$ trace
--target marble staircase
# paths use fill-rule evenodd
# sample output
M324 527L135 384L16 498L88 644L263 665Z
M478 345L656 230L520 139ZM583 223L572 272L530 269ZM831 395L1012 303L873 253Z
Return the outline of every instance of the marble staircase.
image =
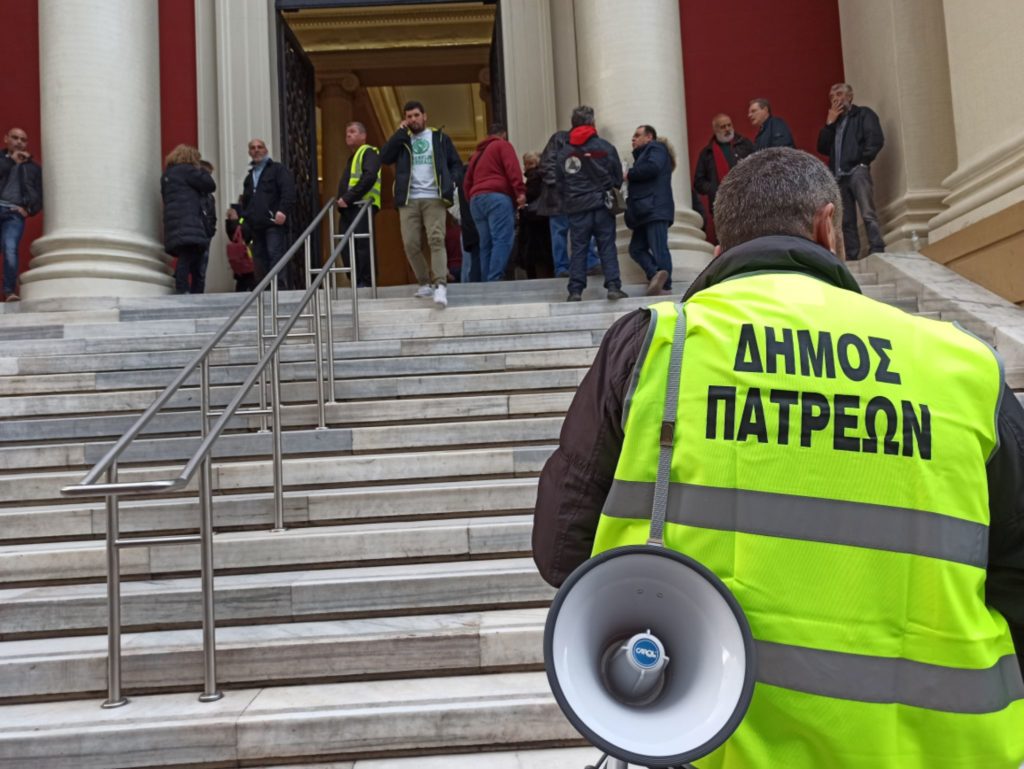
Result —
M339 299L335 314L335 403L326 408L327 429L316 430L313 352L307 339L283 347L285 533L271 533L270 440L254 416L236 417L214 454L216 601L220 702L203 703L198 549L194 545L132 548L122 552L124 687L132 702L114 710L100 709L106 686L104 511L102 501L61 498L59 489L80 479L237 304L233 295L132 300L48 300L0 310L0 769L265 766L281 769L402 769L408 767L580 768L598 758L559 713L543 675L540 635L553 590L540 579L528 554L537 475L557 441L562 417L610 322L646 302L639 287L626 287L635 297L612 304L594 282L579 304L565 304L563 280L452 287L446 311L410 297L408 287L391 288L360 305L362 342L351 342L350 303ZM198 391L193 384L158 418L121 465L122 481L174 475L196 445ZM952 315L998 344L1006 330L960 306L906 287L876 258L853 266L865 293L911 311ZM121 503L122 532L192 533L200 513L193 490ZM257 354L248 323L231 336L213 371L214 403L225 403Z

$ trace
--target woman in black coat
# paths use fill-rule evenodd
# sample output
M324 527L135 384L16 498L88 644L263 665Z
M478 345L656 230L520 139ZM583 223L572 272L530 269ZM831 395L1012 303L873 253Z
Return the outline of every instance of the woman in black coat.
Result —
M200 294L204 292L206 263L210 238L204 215L204 204L208 196L215 191L216 185L211 175L201 167L199 150L189 145L178 145L167 157L165 170L161 179L161 191L163 202L164 244L166 252L177 259L175 271L175 287L178 294Z

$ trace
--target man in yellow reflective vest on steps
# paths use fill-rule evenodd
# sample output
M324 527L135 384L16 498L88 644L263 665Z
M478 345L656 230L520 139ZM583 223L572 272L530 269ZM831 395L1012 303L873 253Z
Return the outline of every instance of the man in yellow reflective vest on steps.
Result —
M340 179L337 195L337 205L340 212L341 232L345 231L355 219L360 209L356 204L363 200L369 201L372 210L361 220L354 234L364 234L369 232L369 217L377 215L381 205L381 162L379 150L367 143L367 131L363 123L354 120L346 126L346 143L352 153L345 166L346 170ZM359 238L355 240L356 268L357 287L369 287L371 283L370 260L370 243L368 238ZM347 248L342 255L345 266L350 266Z
M540 480L533 535L534 558L545 580L557 586L591 554L646 541L662 436L670 435L671 470L664 544L706 564L730 587L748 617L756 644L757 685L741 726L720 749L693 764L700 769L1017 769L1024 760L1024 411L1004 381L1000 360L986 344L955 326L913 316L865 297L836 252L841 220L840 192L824 165L807 153L781 148L759 152L736 166L718 191L716 214L720 240L718 256L688 290L681 305L665 301L623 317L609 329L567 415L558 449L547 462ZM672 344L683 345L677 419L666 434L663 422Z

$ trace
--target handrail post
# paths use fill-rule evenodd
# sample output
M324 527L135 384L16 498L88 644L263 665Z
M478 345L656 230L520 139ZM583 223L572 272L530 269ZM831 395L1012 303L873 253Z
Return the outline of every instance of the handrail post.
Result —
M371 284L371 298L377 299L377 283L375 261L376 263L374 232L374 220L372 204L371 203L367 214L368 222L370 266Z
M208 452L202 462L199 479L201 575L204 682L204 691L198 699L202 702L211 702L221 699L223 695L217 688L216 677L216 650L215 627L214 583L212 492L212 477L211 458ZM201 366L201 434L205 438L209 433L210 390L209 357L203 359Z
M280 358L280 346L273 354L271 365L272 396L271 401L273 429L272 435L273 449L273 473L275 516L274 532L281 532L285 531L284 522L283 478L281 407Z
M353 341L359 342L358 291L357 286L356 261L356 251L355 247L356 233L353 231L350 236L348 244L349 252L349 263L351 266L350 278L352 302ZM365 205L363 215L365 215Z
M268 422L266 413L267 405L267 380L265 368L260 373L258 382L260 415L259 420L259 433L268 433ZM261 295L256 299L258 322L257 349L257 362L261 359L265 350L265 296Z
M327 353L328 395L327 403L336 404L335 383L335 372L333 318L333 303L330 285L336 277L332 270L323 282L325 293L325 306Z
M119 516L118 499L116 495L106 495L106 549L107 571L108 629L108 697L101 707L108 709L123 706L129 701L121 692L121 617L120 594L120 562L117 541L119 537ZM107 471L107 479L109 483L117 483L117 464L115 461Z
M322 321L319 306L319 290L311 294L311 303L313 320L317 401L318 411L318 425L317 429L322 430L326 429L325 391L322 339Z

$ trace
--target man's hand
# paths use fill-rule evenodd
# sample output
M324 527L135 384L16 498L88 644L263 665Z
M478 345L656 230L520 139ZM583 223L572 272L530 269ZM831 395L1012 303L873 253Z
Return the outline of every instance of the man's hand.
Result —
M338 198L336 203L338 208L341 209L348 208L349 204L342 198Z
M19 206L15 206L15 211L24 219L28 218L29 215L27 210L24 208Z
M16 164L21 164L30 160L31 156L30 154L24 151L15 151L12 156L12 157Z
M521 194L516 197L516 203L518 208L524 208L526 205L526 200L525 195Z
M237 221L239 218L238 212L234 208L230 208L227 210L226 217L227 219L233 221Z
M408 130L408 121L403 119L399 124L398 126L398 130Z
M282 211L277 211L273 219L274 223L278 225L283 225L286 220L286 216Z
M833 102L833 103L827 114L826 125L832 125L840 118L845 111L845 105L841 102Z

